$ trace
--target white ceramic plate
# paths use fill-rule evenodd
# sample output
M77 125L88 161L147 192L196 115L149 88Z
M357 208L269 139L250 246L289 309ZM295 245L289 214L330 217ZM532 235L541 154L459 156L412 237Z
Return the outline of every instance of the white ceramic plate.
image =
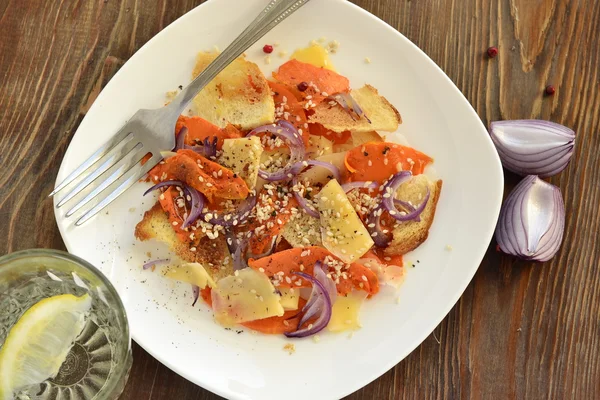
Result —
M310 40L324 37L341 42L339 53L333 56L333 62L341 73L349 78L354 88L367 82L378 88L400 111L404 122L398 130L413 146L435 158L434 173L445 181L436 217L427 242L407 257L408 261L420 261L416 268L408 268L407 279L399 292L387 290L364 305L361 316L363 328L352 335L323 333L319 343L308 340L295 340L296 352L290 356L282 347L291 341L283 337L255 335L225 330L214 323L207 307L202 305L192 308L189 285L174 283L141 268L144 261L168 255L165 247L159 244L135 242L133 228L154 200L140 196L147 185L138 184L115 202L104 212L82 227L75 228L64 217L64 209L57 210L56 219L68 250L97 266L109 277L122 297L129 316L133 339L164 364L189 380L227 398L244 399L280 399L283 393L287 399L338 399L371 382L403 359L425 339L455 304L473 276L489 244L500 208L503 186L501 166L496 152L480 119L461 93L441 70L415 45L382 21L344 0L313 0L246 53L268 74L282 62L277 52L306 46ZM60 181L124 124L138 108L156 108L163 104L166 92L188 82L197 51L211 49L215 44L223 49L268 1L212 0L182 17L151 40L126 63L102 92L81 124L66 153L58 177ZM264 61L262 45L280 42L268 66ZM370 57L372 64L365 63L365 57Z

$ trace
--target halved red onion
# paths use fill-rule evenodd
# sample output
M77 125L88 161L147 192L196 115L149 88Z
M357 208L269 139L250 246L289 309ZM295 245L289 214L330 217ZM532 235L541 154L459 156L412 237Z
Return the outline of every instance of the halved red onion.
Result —
M401 185L412 177L412 173L409 171L401 171L397 173L384 185L382 197L382 203L384 207L395 220L402 221L420 221L420 214L422 213L426 206L430 196L430 191L428 188L423 201L417 206L413 206L406 202L402 201L395 202L395 193ZM402 204L403 208L406 203L408 212L400 210L396 208L396 203Z
M194 307L199 297L200 290L199 286L195 285L192 285L193 299L192 307Z
M302 272L293 272L294 274L303 278L310 282L313 288L309 300L302 310L304 314L300 320L296 331L292 332L286 332L284 336L296 338L306 337L317 333L326 327L330 320L332 315L332 303L326 287L317 278ZM315 316L317 316L316 321L303 328L299 328Z
M256 128L247 134L247 136L254 136L263 133L270 133L284 140L290 149L290 161L285 167L275 172L270 172L262 170L259 170L259 176L264 179L271 182L275 181L288 180L293 176L291 170L295 163L301 161L305 156L305 147L301 136L296 128L288 121L280 120L275 124L266 125Z
M143 264L143 269L146 270L156 265L160 264L169 263L170 261L170 259L158 259L156 260L152 260L147 262Z
M573 130L553 122L540 120L509 120L505 121L495 121L490 124L490 136L495 145L503 165L507 169L522 176L529 175L537 175L543 177L547 177L557 174L567 166L571 158L575 142L575 134Z
M371 236L373 240L376 247L384 248L387 247L392 239L392 235L388 233L384 233L381 227L380 222L381 216L384 210L383 206L384 205L380 204L376 207L375 207L367 217L366 221L367 229Z
M354 181L356 182L351 182L345 183L341 185L342 189L347 193L352 190L355 189L359 189L363 188L370 189L376 189L380 186L378 182L364 181Z
M364 112L356 100L348 93L339 93L332 96L328 97L328 99L336 102L346 110L352 119L355 120L354 113L359 117L364 117L370 124L371 121Z
M537 176L531 175L524 178L507 197L501 210L495 234L499 246L502 251L525 260L546 261L552 258L560 248L564 230L565 216L564 203L559 188L542 180Z
M308 200L295 190L292 190L292 194L302 209L310 216L316 218L320 218L319 213L313 206L309 204ZM295 175L292 180L293 187L299 184L298 180Z

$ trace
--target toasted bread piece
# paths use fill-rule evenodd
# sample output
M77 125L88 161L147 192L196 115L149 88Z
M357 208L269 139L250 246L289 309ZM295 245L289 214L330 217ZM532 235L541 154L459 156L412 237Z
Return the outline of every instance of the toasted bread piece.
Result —
M314 110L314 114L309 118L309 122L314 123L320 123L326 128L336 132L352 131L357 132L386 131L392 132L397 130L398 126L402 121L398 110L382 96L379 95L377 89L369 85L366 85L360 89L352 90L351 94L355 101L360 105L366 116L370 119L371 123L364 117L353 119L351 115L338 104L333 106L327 101L320 103Z
M258 126L268 124L274 121L275 110L273 98L267 81L257 65L240 57L234 61L220 73L194 98L192 108L194 113L218 126L223 128L229 123L238 126L243 130L248 130ZM197 61L192 74L194 78L198 75L217 57L218 53L200 52L197 57Z
M430 227L433 221L442 186L442 180L432 181L424 175L417 175L407 182L400 186L396 197L416 205L422 202L426 187L428 186L430 191L430 197L426 206L420 217L420 221L397 222L393 230L393 238L389 246L386 248L385 253L389 255L402 255L416 248L427 239Z
M135 229L135 237L141 241L145 241L153 239L168 245L171 251L184 261L189 262L196 262L202 264L215 281L227 275L233 274L233 268L225 240L224 235L219 235L216 239L212 240L205 236L201 237L196 245L196 251L191 251L189 246L178 239L176 234L165 213L158 202L152 208L145 213L143 218L137 225ZM223 263L223 261L227 256L227 262Z

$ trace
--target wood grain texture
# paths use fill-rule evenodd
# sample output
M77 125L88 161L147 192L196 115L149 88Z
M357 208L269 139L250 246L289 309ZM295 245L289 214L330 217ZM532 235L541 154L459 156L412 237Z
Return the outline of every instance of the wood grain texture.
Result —
M567 217L563 248L555 259L540 266L497 254L492 243L479 271L457 304L429 338L395 368L348 399L600 399L600 240L600 95L600 0L353 0L358 5L387 21L420 47L449 75L475 108L485 124L498 119L535 118L547 119L570 126L578 133L574 159L565 171L549 180L564 193ZM188 0L63 0L59 1L1 0L0 5L0 210L0 254L32 247L64 248L54 221L51 201L47 199L64 153L82 117L101 88L120 65L156 33L202 1ZM219 398L171 372L136 345L132 373L122 399L214 399ZM498 58L489 61L484 52L492 44L500 49ZM558 89L553 97L542 96L545 85L552 84ZM507 173L507 190L513 187L518 178Z

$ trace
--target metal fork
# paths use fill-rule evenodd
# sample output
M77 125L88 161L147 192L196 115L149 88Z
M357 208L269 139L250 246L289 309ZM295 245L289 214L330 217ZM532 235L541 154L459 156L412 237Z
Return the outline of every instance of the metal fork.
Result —
M125 126L64 179L48 196L53 196L75 181L79 180L74 188L67 193L57 204L57 208L64 205L89 186L89 193L65 214L68 218L81 209L83 214L74 224L78 226L84 223L108 205L144 176L157 164L162 160L161 151L170 150L175 146L174 127L179 116L195 96L220 72L268 32L310 0L272 0L245 30L202 72L167 105L159 109L151 110L142 109L137 111ZM140 162L148 152L152 156L142 166Z

